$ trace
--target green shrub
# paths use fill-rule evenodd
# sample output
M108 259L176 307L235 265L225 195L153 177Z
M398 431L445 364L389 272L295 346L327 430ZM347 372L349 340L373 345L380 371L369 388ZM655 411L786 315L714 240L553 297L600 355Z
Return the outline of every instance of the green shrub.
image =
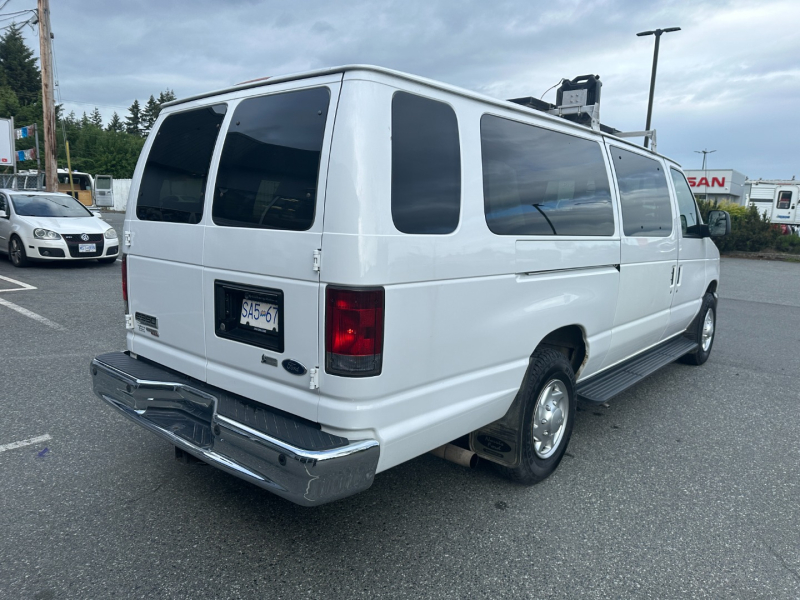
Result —
M783 252L800 252L800 239L795 236L783 236L778 228L767 221L764 214L760 214L755 206L746 207L728 202L722 202L703 200L699 200L698 205L705 223L710 210L724 210L730 213L731 219L731 232L728 236L712 238L721 252L730 251L749 251L753 252L773 248ZM796 243L791 238L798 239Z

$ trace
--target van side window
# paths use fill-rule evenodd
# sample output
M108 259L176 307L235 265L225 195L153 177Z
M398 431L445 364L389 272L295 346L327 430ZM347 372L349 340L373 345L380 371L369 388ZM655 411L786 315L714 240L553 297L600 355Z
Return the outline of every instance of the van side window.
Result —
M682 233L683 237L699 237L701 233L700 230L700 220L699 215L693 194L683 174L677 170L671 167L670 172L675 190L679 208Z
M790 208L792 192L790 191L781 191L778 198L777 209L788 209Z
M243 100L235 109L225 140L216 181L212 214L213 223L224 226L302 231L309 230L314 221L318 178L324 134L330 100L330 90L326 87L321 87L258 97Z
M8 210L6 204L6 200L4 195L0 194L0 210L8 212Z
M664 171L658 161L618 148L611 148L612 155L619 187L624 235L631 237L668 237L672 231L672 217L671 203Z
M445 234L453 232L457 228L460 214L461 191L460 146L456 114L451 107L444 103L403 92L396 92L392 101L392 157L391 208L394 225L400 232L412 234Z
M197 223L202 219L206 183L213 151L227 107L223 103L212 106L173 114L167 117L159 128L147 159L139 190L136 211L137 217L141 220L183 223Z
M609 182L601 147L597 142L490 115L483 115L481 122L481 139L485 217L489 229L494 233L502 235L544 235L609 236L614 234L614 221Z

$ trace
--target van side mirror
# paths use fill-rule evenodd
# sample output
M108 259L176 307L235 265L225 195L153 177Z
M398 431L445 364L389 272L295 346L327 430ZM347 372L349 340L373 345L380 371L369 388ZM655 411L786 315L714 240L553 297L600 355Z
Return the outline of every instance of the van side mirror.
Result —
M8 218L8 215L6 211L2 209L0 209L0 218Z
M721 210L711 210L708 215L708 232L710 237L720 237L730 234L731 230L731 222L729 213Z

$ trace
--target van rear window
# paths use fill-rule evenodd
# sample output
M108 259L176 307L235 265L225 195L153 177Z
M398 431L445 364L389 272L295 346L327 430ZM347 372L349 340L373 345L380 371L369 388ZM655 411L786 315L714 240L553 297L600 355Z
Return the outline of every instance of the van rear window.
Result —
M459 224L461 193L460 147L457 119L453 109L445 103L398 91L393 97L392 106L392 161L391 208L394 225L400 232L412 234L447 234L453 232Z
M313 88L304 90L257 97L242 101L235 110L227 133L217 177L212 212L213 223L224 226L304 231L309 229L314 222L320 161L330 96L329 88Z
M615 228L608 175L600 146L597 142L490 115L484 115L481 120L481 140L485 218L490 231L502 235L543 235L612 236Z
M198 223L202 217L206 184L213 151L226 110L225 103L173 114L167 117L159 128L147 159L139 190L136 213L140 220L186 223Z

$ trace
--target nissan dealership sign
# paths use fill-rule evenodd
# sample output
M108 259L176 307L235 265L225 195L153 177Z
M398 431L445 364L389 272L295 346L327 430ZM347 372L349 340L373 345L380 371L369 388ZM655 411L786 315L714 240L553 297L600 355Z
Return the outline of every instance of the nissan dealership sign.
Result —
M688 182L691 187L694 194L717 195L729 197L730 200L735 201L742 197L744 184L746 177L744 174L733 170L693 170L687 169L685 172Z

